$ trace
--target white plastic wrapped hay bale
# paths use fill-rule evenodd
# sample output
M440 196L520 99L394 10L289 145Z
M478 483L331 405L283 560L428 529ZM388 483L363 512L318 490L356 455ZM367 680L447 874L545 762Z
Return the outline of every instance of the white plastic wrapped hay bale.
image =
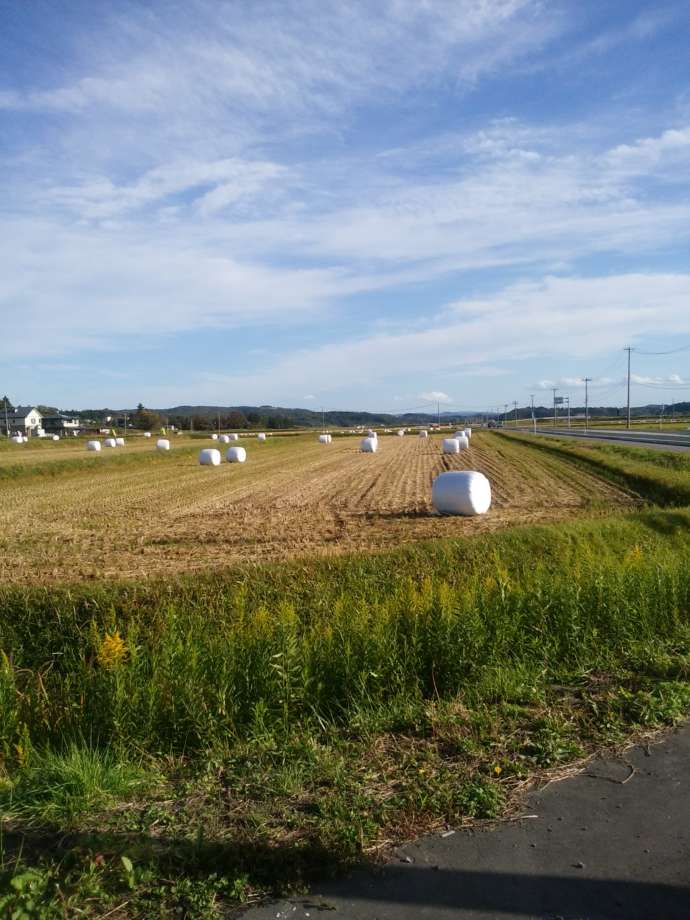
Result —
M367 437L376 439L377 437L377 432L374 431L370 429L367 433Z
M366 437L361 440L360 446L361 452L370 453L374 453L377 451L378 443L378 439L373 437Z
M226 453L226 461L232 463L244 463L246 460L246 451L243 447L233 446L228 449Z
M400 429L397 431L397 435L400 437L404 437L406 433L406 430L404 429Z
M469 439L471 438L472 434L472 429L470 428L465 428L464 431L465 436Z
M219 437L217 433L212 433L211 435L211 439L215 441L216 439L217 441Z
M222 434L219 438L219 441L223 443L229 443L230 441L230 436L226 434Z
M151 432L147 432L149 431L143 433L144 438L151 438L152 436Z
M12 436L11 441L16 444L20 444L24 443L24 440L22 435L16 435Z
M489 481L481 472L462 470L441 473L434 481L432 487L432 504L439 513L446 515L453 515L474 516L486 513L491 506L491 489Z
M169 439L163 438L159 438L156 443L156 449L162 451L170 451L170 443Z
M199 464L204 465L219 466L221 462L221 454L219 450L214 448L207 448L201 450L199 454Z
M60 439L59 435L55 434L53 436L52 434L52 439L55 443L55 441L59 441Z
M120 447L124 447L125 445L125 439L122 437L117 437L115 438L116 444L116 446Z
M465 435L461 435L461 436L457 438L460 451L465 450L469 448L469 439Z
M238 441L239 439L239 434L235 433L232 433L228 435L229 440L232 441Z
M319 443L326 444L330 443L330 436L327 434L321 434L318 439Z
M448 438L443 440L442 447L442 452L445 454L457 454L460 452L460 448L459 443L457 438Z
M101 442L97 440L88 440L85 448L89 451L101 451Z
M115 448L118 446L115 438L106 438L104 442L104 446L108 448Z
M257 434L257 439L260 441L265 441L266 439L266 434L262 432Z
M455 433L452 437L456 439L458 439L465 436L465 430L463 429L464 430L459 430L455 432Z
M428 438L428 431L426 430L420 430L418 433L418 437L421 438Z

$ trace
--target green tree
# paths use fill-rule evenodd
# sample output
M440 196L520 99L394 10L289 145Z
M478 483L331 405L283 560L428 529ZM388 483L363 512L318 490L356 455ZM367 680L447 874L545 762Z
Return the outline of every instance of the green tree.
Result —
M152 410L146 409L142 403L137 405L137 410L133 418L134 427L145 430L153 430L161 427L162 423L160 415Z
M0 402L0 409L4 411L5 407L9 411L13 411L14 407L6 394Z

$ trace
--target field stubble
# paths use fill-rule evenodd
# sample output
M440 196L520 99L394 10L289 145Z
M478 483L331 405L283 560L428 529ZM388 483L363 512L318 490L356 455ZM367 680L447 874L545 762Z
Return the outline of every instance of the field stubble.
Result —
M194 451L181 449L160 457L143 456L125 465L110 457L97 457L92 467L44 477L34 474L0 483L0 578L7 583L33 579L55 581L177 573L234 564L357 550L378 550L421 539L462 536L515 524L540 522L634 506L635 497L585 470L527 446L486 433L476 433L469 450L458 455L442 455L437 439L382 437L377 455L360 454L356 438L337 439L326 448L312 438L275 439L264 445L249 443L249 460L245 466L225 464L216 469L198 467ZM492 481L493 505L487 516L469 519L440 517L433 512L430 499L432 479L445 469L479 469Z

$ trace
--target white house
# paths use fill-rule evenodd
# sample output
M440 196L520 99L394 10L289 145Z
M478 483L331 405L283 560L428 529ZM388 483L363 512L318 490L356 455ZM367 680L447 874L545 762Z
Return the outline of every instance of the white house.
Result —
M42 415L35 407L27 406L19 406L12 410L8 410L7 415L7 424L10 431L18 431L23 434L30 435L38 433L38 430L42 428ZM5 415L4 410L0 410L0 423L4 428L5 422Z

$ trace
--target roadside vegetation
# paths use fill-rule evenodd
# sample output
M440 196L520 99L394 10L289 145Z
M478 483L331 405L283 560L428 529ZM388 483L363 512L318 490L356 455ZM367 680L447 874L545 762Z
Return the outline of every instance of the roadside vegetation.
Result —
M647 501L662 506L690 506L690 454L624 445L603 444L596 442L573 442L566 439L550 438L546 441L533 436L510 433L510 438L532 447L544 454L567 459L635 492Z

